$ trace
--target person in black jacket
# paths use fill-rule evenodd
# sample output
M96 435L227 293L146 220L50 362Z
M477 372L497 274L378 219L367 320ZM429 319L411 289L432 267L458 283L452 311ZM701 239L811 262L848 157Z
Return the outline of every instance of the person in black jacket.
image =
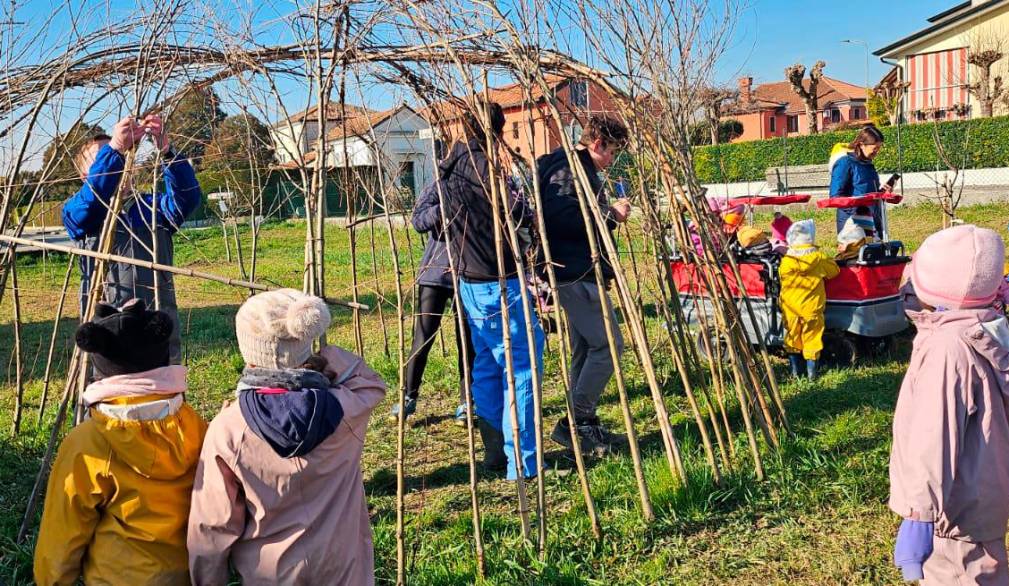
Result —
M511 158L499 140L506 121L501 106L492 103L487 106L494 141L501 154L499 176L492 178L486 152L487 142L482 126L472 114L464 117L465 140L457 142L441 167L445 179L442 203L448 221L446 238L459 272L459 293L470 329L475 354L471 386L475 412L485 451L485 466L492 469L507 467L507 477L514 480L518 474L510 408L509 378L514 382L521 459L523 475L528 478L538 476L533 391L533 368L542 376L542 360L545 336L534 312L529 326L533 333L532 348L527 334L523 298L535 313L535 303L521 286L518 275L522 244L509 239L509 230L502 228L502 250L499 258L495 236L495 220L492 204L492 180L506 190L499 207L501 225L510 219L520 231L532 226L532 215L522 189L513 179ZM510 333L511 346L510 357L504 345L505 327ZM502 297L507 305L508 321L503 320Z
M425 247L417 280L417 305L415 312L413 344L405 371L406 397L404 410L406 418L415 413L421 385L429 354L449 300L454 298L455 290L443 228L440 191L446 178L451 175L452 168L442 169L438 180L432 183L421 192L415 204L412 217L413 227L420 233L426 233L430 236ZM466 416L464 356L472 373L474 353L470 339L469 328L464 318L461 329L458 319L453 319L456 325L456 341L458 370L460 378L460 401L454 418L458 425L466 425ZM399 418L399 402L393 405L389 418L394 421Z
M594 238L599 252L603 277L607 285L614 276L612 263L616 261L607 257L594 222L585 225L575 186L577 180L564 149L560 148L538 160L537 166L545 226L544 241L549 244L558 284L557 297L568 318L572 356L569 377L577 433L583 453L602 456L623 439L601 425L596 412L599 399L614 371L603 311L604 302L612 324L617 322L608 294L598 286L589 239ZM606 170L627 141L628 131L620 121L606 117L593 116L590 120L575 151L578 161L584 170L607 227L611 232L630 216L631 206L626 198L617 199L612 205L608 203L600 173ZM551 439L571 450L573 444L567 417L562 417L551 434ZM611 330L618 355L623 352L623 340L618 326ZM539 267L546 266L541 251Z

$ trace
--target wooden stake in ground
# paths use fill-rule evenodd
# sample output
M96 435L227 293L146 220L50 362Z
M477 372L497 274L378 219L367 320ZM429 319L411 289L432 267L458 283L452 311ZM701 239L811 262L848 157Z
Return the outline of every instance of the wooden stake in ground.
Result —
M38 415L38 422L41 423L48 397L55 348L71 276L76 258L71 255L68 260L68 265L62 286L56 314L53 325L53 329L48 350L45 371L43 379L43 390L39 406Z
M14 354L16 377L16 397L14 414L12 426L12 436L16 437L19 433L23 410L24 386L22 367L22 342L20 297L16 263L16 255L14 255L15 262L10 268L10 274L12 290L14 339Z

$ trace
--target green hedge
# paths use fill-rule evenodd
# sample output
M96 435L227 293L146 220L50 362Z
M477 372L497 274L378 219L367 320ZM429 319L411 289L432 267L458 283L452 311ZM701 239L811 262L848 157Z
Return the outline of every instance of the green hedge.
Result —
M794 166L827 163L833 144L850 142L858 131L854 129L795 138L762 140L720 145L697 147L694 153L695 168L702 183L734 182L764 180L767 168L789 165ZM1009 116L937 123L940 137L947 154L963 168L1009 167ZM902 162L898 165L898 152L895 126L882 129L887 142L875 163L881 174L901 170L905 172L933 171L943 167L937 155L933 138L933 122L901 126L901 144Z

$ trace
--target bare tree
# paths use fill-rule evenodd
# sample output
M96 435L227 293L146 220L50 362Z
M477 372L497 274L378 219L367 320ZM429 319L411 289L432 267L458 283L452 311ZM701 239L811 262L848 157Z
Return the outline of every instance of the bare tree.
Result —
M900 106L907 90L910 86L910 82L904 82L900 81L896 79L888 79L878 85L872 92L872 97L877 99L890 125L896 125L900 117Z
M823 70L827 63L821 60L816 62L810 71L808 85L803 83L807 67L801 64L795 64L785 69L785 75L793 90L804 102L806 113L808 130L810 134L818 133L817 113L819 109L818 99L819 97L818 86L823 76Z
M984 28L976 30L968 35L967 62L974 67L976 75L974 81L966 83L966 88L975 99L980 103L982 117L993 117L994 104L1007 96L1006 89L1003 84L1003 78L996 70L996 64L1005 57L1006 42L1003 31L990 28Z
M709 126L711 135L711 145L719 144L720 140L719 129L725 106L739 98L739 94L738 90L725 87L712 86L703 89L700 93L700 99L703 105L704 115Z
M938 205L942 212L942 225L944 229L953 225L957 222L957 211L962 199L965 183L962 171L966 165L966 161L970 136L969 131L964 136L962 145L947 145L939 128L938 119L933 119L931 131L932 140L936 155L936 172L931 178L935 187L935 196L924 196ZM961 153L959 160L952 152Z

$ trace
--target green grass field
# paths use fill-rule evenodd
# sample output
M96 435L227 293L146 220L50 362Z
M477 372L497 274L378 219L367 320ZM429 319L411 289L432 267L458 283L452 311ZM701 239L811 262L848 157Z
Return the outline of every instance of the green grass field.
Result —
M593 540L576 475L548 478L548 551L544 562L521 541L513 484L485 475L480 483L489 584L897 584L901 581L890 560L897 519L885 507L891 417L907 354L906 342L885 359L850 370L829 371L816 383L785 383L785 402L794 431L777 454L764 447L767 481L754 481L742 432L733 438L740 461L719 487L711 482L699 440L668 351L663 351L664 330L657 319L648 323L654 356L690 476L686 487L673 480L666 466L648 388L630 350L624 360L637 430L643 441L647 475L657 519L646 525L640 514L630 457L622 454L590 463L590 480L604 532L603 540ZM446 330L443 352L440 341L433 350L419 411L407 431L408 578L411 585L467 584L475 581L465 431L451 422L458 392L453 342ZM13 362L4 357L0 377L0 584L30 584L33 541L16 545L14 539L59 400L76 317L74 296L62 321L54 377L47 402L38 421L45 356L67 258L24 258L19 265L27 387L23 427L17 438L10 435L14 405ZM209 420L232 393L241 363L231 319L246 293L221 285L180 277L176 279L190 379L189 401ZM361 318L366 358L395 388L398 370L395 271L387 229L375 225L373 257L368 225L360 229L356 260L362 301L374 307ZM381 584L395 580L395 427L384 419L396 395L392 391L374 414L369 430L364 460L365 480L375 537L377 573ZM283 223L267 226L260 242L258 278L265 282L301 288L304 224ZM176 264L239 278L239 266L227 263L220 230L186 231L176 242ZM352 265L347 229L332 224L327 230L327 295L350 300ZM914 248L941 224L936 207L897 208L891 215L892 234ZM564 411L555 339L547 350L544 416L547 433ZM421 250L419 237L399 228L395 231L409 304L415 264ZM962 209L962 219L1004 231L1009 204ZM330 341L354 349L354 329L351 311L335 308ZM9 290L1 307L0 348L13 348L12 308ZM618 400L611 384L601 406L601 418L615 429L621 426ZM824 244L833 233L830 212L795 212L792 218L816 217ZM546 442L548 461L569 466L558 447ZM638 246L638 264L645 266L643 247ZM246 261L250 234L243 232ZM784 361L778 360L779 375L784 378ZM743 431L738 417L732 427Z

